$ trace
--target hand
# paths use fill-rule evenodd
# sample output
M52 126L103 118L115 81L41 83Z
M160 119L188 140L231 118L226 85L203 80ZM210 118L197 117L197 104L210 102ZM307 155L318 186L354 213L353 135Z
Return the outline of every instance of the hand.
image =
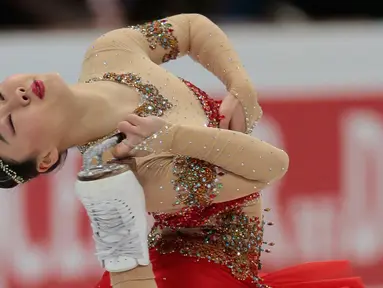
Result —
M246 130L245 114L241 103L236 97L229 93L223 100L219 110L220 114L225 117L220 121L219 127L223 129L234 130L234 131L245 132Z
M124 140L115 147L112 152L113 156L120 159L125 157L138 156L134 148L141 143L148 137L152 135L161 130L167 123L166 121L158 117L153 116L143 117L138 116L134 114L131 114L126 117L126 120L119 123L117 129L125 135L126 139Z

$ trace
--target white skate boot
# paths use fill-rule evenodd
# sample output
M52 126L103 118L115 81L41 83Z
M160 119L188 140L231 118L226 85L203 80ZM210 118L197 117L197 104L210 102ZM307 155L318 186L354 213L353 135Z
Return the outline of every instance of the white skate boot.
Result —
M90 219L97 251L96 255L103 265L106 270L110 272L121 272L133 269L139 265L145 266L150 264L147 238L149 229L145 204L145 198L143 189L132 171L127 169L126 165L112 164L102 164L99 162L97 166L86 167L80 172L76 186L76 192L80 200L84 206ZM89 155L94 157L90 152L94 153L100 153L108 147L98 147L95 152L90 151L88 155L84 155L84 164Z

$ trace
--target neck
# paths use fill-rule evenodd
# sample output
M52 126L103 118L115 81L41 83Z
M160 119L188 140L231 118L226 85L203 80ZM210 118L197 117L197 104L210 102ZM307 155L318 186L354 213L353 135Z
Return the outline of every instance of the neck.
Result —
M116 86L114 83L106 82L97 82L89 84L80 83L70 86L74 96L73 101L70 106L75 108L70 111L70 121L66 124L67 129L60 141L61 144L59 148L62 151L71 147L84 144L102 137L109 134L115 130L118 123L124 119L136 107L128 97L122 97L118 95L124 96L124 93L119 93L112 89L121 89L120 85Z

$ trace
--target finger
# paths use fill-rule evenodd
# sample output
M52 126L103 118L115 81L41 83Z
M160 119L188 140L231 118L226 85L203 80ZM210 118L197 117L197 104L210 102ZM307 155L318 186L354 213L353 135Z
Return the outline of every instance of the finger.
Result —
M229 129L229 126L230 122L228 118L225 118L221 120L219 126L219 128L224 129Z
M246 127L245 126L245 122L241 119L237 117L233 117L232 120L229 125L229 129L234 131L245 132Z
M139 135L140 131L139 127L138 127L127 121L122 121L124 122L120 122L117 126L117 129L121 132L127 136L135 135Z
M112 149L112 154L114 157L119 159L129 157L131 156L131 151L134 149L132 149L121 143L117 145Z
M141 117L135 114L130 114L124 119L129 122L133 125L135 126L139 126L143 123L145 122L145 118L143 117Z
M245 132L246 128L246 126L245 115L241 104L238 104L234 110L234 113L230 122L229 126L230 130L240 131L241 132Z
M124 139L122 142L115 146L112 152L113 156L117 158L124 158L130 156L134 152L135 144L132 140L127 138L128 139Z
M229 127L230 119L231 118L227 116L228 113L226 112L229 112L224 110L226 109L222 109L220 112L221 119L220 121L219 128L226 129L230 128Z
M148 151L133 149L129 151L130 152L118 150L120 149L117 144L117 146L112 149L111 152L113 156L114 157L118 159L124 159L132 157L144 157L149 155L151 153Z

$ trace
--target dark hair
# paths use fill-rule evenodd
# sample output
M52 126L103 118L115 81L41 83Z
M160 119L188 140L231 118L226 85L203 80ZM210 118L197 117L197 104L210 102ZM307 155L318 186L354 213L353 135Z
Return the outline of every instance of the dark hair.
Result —
M16 173L16 175L22 177L24 181L28 181L35 178L41 174L45 174L49 173L53 171L63 164L65 160L67 155L67 150L66 152L61 153L58 161L50 167L46 172L40 173L36 168L37 164L36 159L32 159L25 161L21 163L7 160L1 160L10 169ZM0 188L5 189L15 188L18 184L15 180L2 170L0 168Z

